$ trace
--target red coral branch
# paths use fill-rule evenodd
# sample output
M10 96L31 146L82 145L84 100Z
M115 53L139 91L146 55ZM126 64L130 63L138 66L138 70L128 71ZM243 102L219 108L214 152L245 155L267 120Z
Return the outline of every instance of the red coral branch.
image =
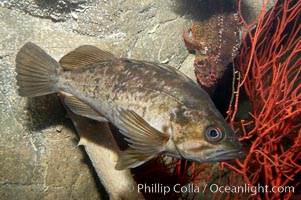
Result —
M288 0L276 1L274 5L268 13L264 14L267 8L268 1L262 1L262 10L254 22L248 24L241 14L241 0L238 5L242 23L246 29L246 35L235 63L242 77L239 81L237 90L238 92L243 88L249 98L253 108L249 120L241 121L238 123L234 121L238 106L239 100L237 95L234 107L230 106L228 111L231 125L238 128L242 133L241 141L251 143L250 149L243 163L238 161L238 167L237 172L242 174L246 183L252 185L260 184L269 186L269 188L275 187L294 186L296 191L301 182L297 178L301 172L301 144L300 140L301 136L300 126L301 118L301 17L301 1ZM257 194L257 198L272 199L289 198L295 195L291 192L266 192L261 194ZM234 166L228 165L232 170Z
M301 0L277 0L268 12L268 0L262 0L262 9L254 21L249 24L243 17L241 7L243 0L238 0L238 11L242 25L245 29L242 43L239 53L234 62L236 69L234 76L237 80L233 80L233 97L229 106L227 119L236 133L240 134L240 140L247 148L244 160L237 160L230 162L222 162L218 165L213 163L197 163L186 161L172 161L163 167L151 168L160 175L155 176L156 180L161 176L160 172L168 172L171 177L176 177L175 181L181 185L194 184L199 186L199 193L182 193L181 199L265 199L269 200L276 199L300 199L301 187L301 76ZM252 106L248 119L238 119L237 115L242 100L239 95L245 92ZM245 188L239 192L212 192L207 188L214 183L219 186L240 187ZM200 43L196 43L200 36L194 34L192 39L187 30L183 36L193 50L201 47ZM179 198L179 194L172 193L168 196L161 197L161 199ZM288 186L293 186L295 191L289 190L283 190ZM251 188L256 189L256 193L252 192ZM275 192L270 192L274 186ZM199 29L196 25L195 30Z

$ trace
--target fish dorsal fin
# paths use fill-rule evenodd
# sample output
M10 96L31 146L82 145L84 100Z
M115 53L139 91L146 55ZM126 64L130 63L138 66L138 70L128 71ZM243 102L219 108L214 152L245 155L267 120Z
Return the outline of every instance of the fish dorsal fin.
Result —
M177 68L164 64L162 64L154 62L145 61L137 60L133 59L121 58L121 60L126 62L136 64L140 64L151 65L152 67L156 67L164 69L169 72L173 74L179 75L180 76L186 80L189 81L191 81L191 79L179 70Z
M77 48L61 58L59 62L62 67L66 70L77 70L81 68L89 67L92 65L102 63L111 63L116 60L119 59L109 52L105 51L104 51L94 46L90 45L85 45Z
M83 102L77 98L73 96L69 96L64 99L64 102L71 111L76 114L82 116L92 119L102 122L107 122L107 119L102 116L101 115L101 114L97 112L88 105Z
M154 157L159 153L165 150L165 145L171 136L162 133L151 126L141 117L133 111L124 109L118 109L118 118L119 120L118 127L123 135L126 136L126 141L128 141L130 147L127 151L122 152L116 166L116 169L121 169L138 166L139 165Z

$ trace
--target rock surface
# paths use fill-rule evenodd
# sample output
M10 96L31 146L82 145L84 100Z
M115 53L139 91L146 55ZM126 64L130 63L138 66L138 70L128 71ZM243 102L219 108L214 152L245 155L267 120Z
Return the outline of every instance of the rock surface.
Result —
M91 44L113 52L118 56L167 63L179 67L188 54L182 41L182 30L189 20L176 12L178 2L174 1L146 0L140 1L128 0L119 1L93 0L89 1L63 0L5 0L0 2L0 113L0 191L1 199L96 199L107 198L96 178L91 165L84 151L76 145L79 140L69 119L65 117L65 112L56 95L51 95L35 98L22 98L17 95L14 70L16 53L25 42L30 41L35 43L42 47L51 55L58 59L71 50L83 44Z
M16 53L25 42L30 41L35 43L42 47L51 55L58 59L71 50L83 44L91 44L112 52L119 56L137 59L166 63L181 69L192 76L193 59L189 58L182 37L183 28L188 26L197 14L203 1L169 0L163 1L157 0L16 0L1 0L0 5L0 127L0 193L1 199L92 199L106 199L107 196L95 177L92 167L84 151L77 146L78 138L70 121L66 118L64 109L56 95L51 95L35 98L22 98L17 95L14 70Z

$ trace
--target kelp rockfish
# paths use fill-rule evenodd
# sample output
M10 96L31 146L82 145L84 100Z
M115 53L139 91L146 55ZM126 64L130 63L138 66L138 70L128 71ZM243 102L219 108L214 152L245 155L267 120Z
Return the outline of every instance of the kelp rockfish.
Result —
M59 62L55 60L39 47L32 43L26 43L20 50L16 57L16 66L18 91L20 96L27 97L39 96L62 91L72 94L72 96L65 98L65 104L76 114L100 121L108 121L115 125L126 138L129 143L129 148L121 153L116 165L116 169L122 169L135 167L149 160L162 153L181 159L203 162L221 161L238 158L243 155L238 139L217 109L206 92L190 79L174 68L169 66L148 62L115 57L114 55L90 45L81 46L63 57Z

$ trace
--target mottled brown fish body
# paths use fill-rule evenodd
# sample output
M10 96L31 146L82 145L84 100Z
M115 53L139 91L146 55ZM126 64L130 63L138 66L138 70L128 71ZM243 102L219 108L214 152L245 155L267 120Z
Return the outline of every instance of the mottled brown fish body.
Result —
M118 127L127 138L130 148L122 153L118 162L116 168L121 169L128 167L134 167L152 158L161 152L172 156L201 162L206 161L217 161L231 159L241 156L240 146L236 137L233 132L215 107L207 93L191 80L174 68L167 66L148 62L124 59L120 59L108 52L103 51L93 46L81 46L63 57L58 63L39 47L31 43L27 43L19 52L16 59L17 82L21 96L37 96L60 91L68 92L74 96L65 100L66 105L77 114L101 121L108 120Z
M201 89L193 83L187 77L178 75L172 71L168 71L153 63L142 62L130 60L117 60L116 62L108 63L103 66L98 65L79 70L64 72L60 81L61 90L66 91L74 95L83 101L87 102L96 110L103 114L110 121L114 121L114 109L121 107L125 109L133 110L152 125L157 122L162 122L167 126L170 122L170 114L174 109L179 108L183 105L189 106L196 109L203 109L211 103L207 94ZM162 131L162 127L156 125L156 128Z

